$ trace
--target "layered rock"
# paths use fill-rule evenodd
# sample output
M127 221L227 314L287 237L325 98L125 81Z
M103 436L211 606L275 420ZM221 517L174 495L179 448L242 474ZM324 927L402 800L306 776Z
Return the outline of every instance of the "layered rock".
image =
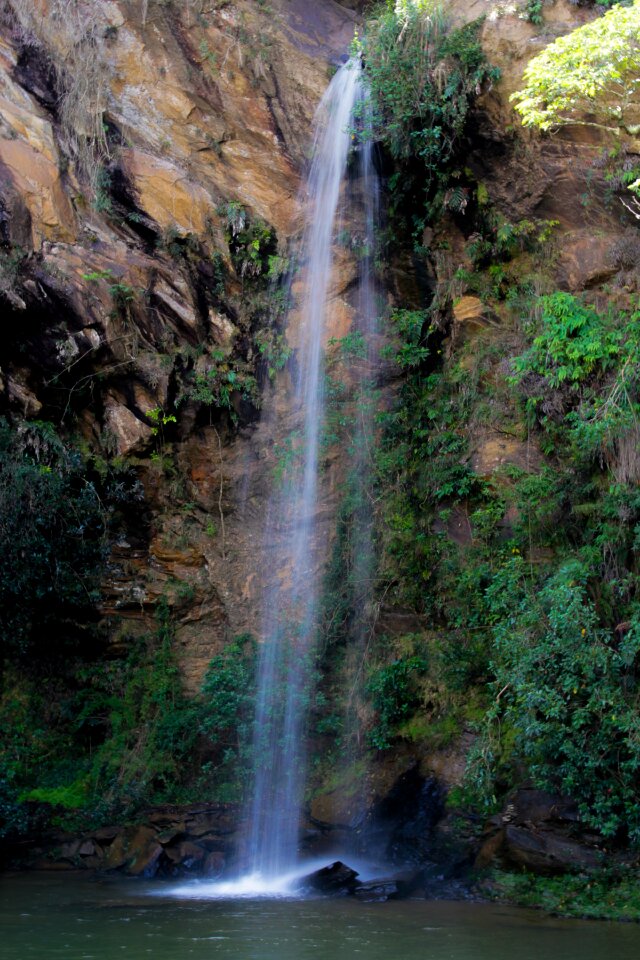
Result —
M196 690L207 663L230 635L255 626L256 556L273 459L265 455L275 439L268 431L236 435L225 412L209 418L183 399L178 423L161 451L151 411L170 411L180 402L179 371L196 367L198 354L224 356L256 368L260 357L252 343L248 283L232 264L228 242L227 210L243 209L251 222L264 222L284 252L297 227L296 200L315 108L325 87L330 64L343 58L353 31L355 12L336 3L277 0L268 7L247 1L206 5L144 4L113 1L96 7L79 4L77 23L63 23L57 0L39 0L33 14L16 5L17 16L5 15L0 43L0 139L2 262L0 290L11 331L4 348L2 404L8 413L51 419L82 434L90 446L135 462L150 507L143 522L123 531L114 547L101 610L114 638L151 627L156 600L167 593L175 609L180 657L187 688ZM90 36L91 55L99 59L100 105L104 107L105 139L82 156L82 133L90 125L89 106L76 106L79 128L72 138L65 124L64 105L83 81L71 27ZM231 397L246 425L257 416L237 395ZM177 512L179 501L191 504L187 517ZM65 61L73 66L74 76L65 75ZM180 601L174 584L184 584Z

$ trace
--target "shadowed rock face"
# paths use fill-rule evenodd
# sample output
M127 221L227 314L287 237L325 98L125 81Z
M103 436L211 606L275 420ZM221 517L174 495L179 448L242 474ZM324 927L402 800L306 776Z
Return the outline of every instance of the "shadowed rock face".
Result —
M518 790L510 797L503 811L490 819L485 826L482 843L476 859L476 866L484 867L494 861L510 867L525 868L536 874L548 875L559 874L578 869L589 871L603 864L603 854L599 840L581 825L576 805L568 798L554 795L542 790L524 787Z

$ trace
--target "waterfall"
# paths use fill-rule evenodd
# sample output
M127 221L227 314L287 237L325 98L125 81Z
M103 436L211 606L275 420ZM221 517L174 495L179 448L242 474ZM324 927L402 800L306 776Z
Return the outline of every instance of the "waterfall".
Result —
M300 321L299 340L291 370L289 398L283 416L291 433L283 477L271 496L266 522L260 655L254 741L255 766L246 849L249 873L265 881L282 876L295 866L301 805L306 771L305 738L309 699L312 694L319 591L327 547L317 531L324 506L318 468L324 416L324 358L334 246L346 184L346 173L352 138L350 129L357 100L362 96L360 61L348 61L334 76L318 108L312 161L302 198L305 223L298 260L299 272L293 285L292 307ZM360 276L360 297L355 309L370 318L374 312L369 263L366 283ZM368 238L373 229L373 215L361 226ZM368 171L371 178L371 155L367 146Z

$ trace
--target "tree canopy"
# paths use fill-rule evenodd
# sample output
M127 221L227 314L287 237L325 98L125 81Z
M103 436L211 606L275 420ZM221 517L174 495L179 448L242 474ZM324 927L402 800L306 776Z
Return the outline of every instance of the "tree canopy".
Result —
M559 125L578 121L580 112L595 115L595 122L625 128L625 115L631 102L637 102L640 89L640 0L636 0L632 5L617 5L595 20L556 40L530 61L524 73L525 87L511 96L524 125L549 130Z

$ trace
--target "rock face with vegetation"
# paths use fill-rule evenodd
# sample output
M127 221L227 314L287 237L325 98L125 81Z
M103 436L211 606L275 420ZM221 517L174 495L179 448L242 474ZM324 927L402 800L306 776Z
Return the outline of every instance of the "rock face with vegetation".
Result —
M332 479L326 531L334 552L326 578L318 693L313 706L307 840L310 849L337 835L374 843L376 818L411 782L418 803L383 834L389 851L424 836L453 861L523 867L545 874L628 864L640 836L637 571L638 489L639 212L640 150L637 127L640 27L638 4L502 3L412 0L377 5L296 0L95 3L81 0L4 0L0 8L0 296L6 326L2 357L0 457L2 724L9 731L0 756L0 812L11 844L49 817L84 838L65 861L137 870L130 843L150 858L140 870L219 869L231 848L212 828L205 844L181 825L179 809L150 823L148 805L239 801L248 764L254 677L258 549L269 487L290 456L286 422L273 431L260 411L278 408L278 386L296 342L296 315L285 331L283 281L297 228L296 200L316 103L358 24L386 211L377 256L387 334L371 495L375 507L376 585L366 609L368 642L356 658L354 527L362 510L340 465L340 429L326 460ZM358 347L349 331L354 256L344 254L335 282L334 360ZM336 389L330 416L348 434L354 398ZM109 823L137 817L150 832L136 837Z

